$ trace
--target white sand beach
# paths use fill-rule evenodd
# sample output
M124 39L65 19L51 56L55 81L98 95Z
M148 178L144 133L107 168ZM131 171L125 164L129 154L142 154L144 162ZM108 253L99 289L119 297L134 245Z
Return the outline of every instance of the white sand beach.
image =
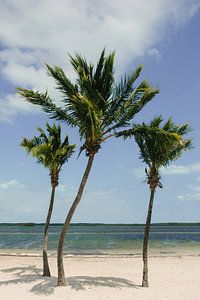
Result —
M103 300L110 299L117 300L142 299L149 300L163 300L167 299L174 300L200 300L200 255L188 256L160 257L149 257L149 276L150 288L141 288L142 265L142 261L141 257L122 256L71 256L65 257L65 267L67 282L67 287L56 287L57 280L56 257L49 257L52 274L51 278L41 277L41 257L35 256L12 256L0 255L0 299L4 300L30 300L34 299L43 300L49 299L50 300Z

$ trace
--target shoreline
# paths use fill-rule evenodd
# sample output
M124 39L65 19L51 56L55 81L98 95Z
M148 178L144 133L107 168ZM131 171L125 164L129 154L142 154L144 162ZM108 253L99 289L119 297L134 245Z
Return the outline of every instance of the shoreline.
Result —
M200 256L200 243L191 243L181 245L181 244L164 245L160 245L156 247L150 244L148 252L149 257L158 257L189 256ZM132 249L128 248L118 249L94 249L89 250L89 249L82 250L76 251L78 250L64 250L64 256L88 256L103 257L101 256L120 257L141 257L142 253L142 243L139 247L133 247ZM0 256L7 256L5 255L12 256L42 256L42 248L0 248ZM57 249L48 249L48 255L54 258L57 254Z
M70 257L89 258L136 258L142 258L142 252L141 254L125 253L104 253L100 254L90 253L92 254L86 253L64 253L64 257L66 258ZM42 251L32 252L28 251L14 252L13 251L3 252L0 251L0 257L6 257L4 256L13 257L41 257L42 259ZM195 253L173 253L153 254L149 254L148 257L151 258L162 258L185 257L200 257L200 249L199 252ZM53 258L57 257L57 252L52 252L54 253L49 252L47 256Z

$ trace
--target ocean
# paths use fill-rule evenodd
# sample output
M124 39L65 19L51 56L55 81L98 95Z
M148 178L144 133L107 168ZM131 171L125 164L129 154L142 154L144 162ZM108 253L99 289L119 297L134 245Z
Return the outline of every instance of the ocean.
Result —
M106 224L72 224L65 242L65 253L68 254L107 255L105 254L114 255L141 255L144 225ZM200 224L153 224L151 227L149 247L150 254L157 255L200 254ZM11 251L12 252L41 252L42 247L44 224L34 224L0 224L0 253ZM56 254L58 239L62 226L58 224L52 224L49 229L49 251Z

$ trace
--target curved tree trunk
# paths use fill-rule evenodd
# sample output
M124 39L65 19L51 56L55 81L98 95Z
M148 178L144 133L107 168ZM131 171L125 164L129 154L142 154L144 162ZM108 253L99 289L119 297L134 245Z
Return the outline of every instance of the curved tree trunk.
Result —
M43 276L46 276L51 277L48 261L47 249L48 247L48 230L52 213L53 209L55 193L55 191L57 184L53 184L52 187L51 198L50 203L46 220L44 233L43 248Z
M89 156L88 162L83 176L80 184L78 192L74 201L69 211L62 229L60 236L58 247L57 261L58 273L58 281L57 285L60 286L65 286L66 284L64 269L63 258L63 253L65 237L67 232L72 218L77 206L79 203L81 199L87 180L92 167L93 159L94 161L94 155L96 154L93 154Z
M144 231L143 249L143 275L142 286L144 287L148 287L148 247L149 235L151 220L152 211L154 198L155 190L155 188L152 188L151 191L150 199L149 204L148 211L145 228Z

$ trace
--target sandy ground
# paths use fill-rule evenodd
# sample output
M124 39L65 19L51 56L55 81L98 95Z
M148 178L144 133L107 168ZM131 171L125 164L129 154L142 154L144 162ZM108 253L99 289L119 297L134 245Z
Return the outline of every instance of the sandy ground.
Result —
M138 257L89 257L84 257L78 256L65 258L65 268L67 283L67 287L56 287L57 280L56 275L56 257L49 258L52 272L52 278L41 277L41 257L0 256L0 300L30 300L34 299L43 300L60 300L102 300L111 299L116 300L143 299L148 300L163 300L167 299L174 300L200 300L200 256L158 257L153 257L149 259L149 276L150 288L141 288L142 264L142 260Z

